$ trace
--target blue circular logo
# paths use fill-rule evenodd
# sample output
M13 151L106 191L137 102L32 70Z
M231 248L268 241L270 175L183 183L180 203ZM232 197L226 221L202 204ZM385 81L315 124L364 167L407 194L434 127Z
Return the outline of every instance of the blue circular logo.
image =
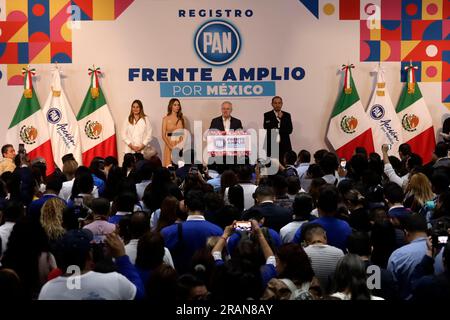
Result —
M217 138L219 139L215 139L214 144L215 142L215 147L218 149L224 149L226 144L226 143L225 139L223 139Z
M194 45L198 56L204 61L209 64L217 66L226 65L235 59L239 53L241 46L241 41L239 32L231 23L220 20L215 20L204 23L198 30L195 36Z
M51 108L47 113L47 118L48 122L53 123L51 124L56 124L61 121L62 115L62 114L60 110L56 108Z
M379 120L384 117L385 113L385 111L383 107L381 105L377 104L373 106L372 105L370 112L370 116L375 120Z

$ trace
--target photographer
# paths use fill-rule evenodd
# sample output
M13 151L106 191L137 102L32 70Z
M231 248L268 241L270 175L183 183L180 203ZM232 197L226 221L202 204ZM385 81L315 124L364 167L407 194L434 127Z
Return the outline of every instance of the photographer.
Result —
M450 245L448 241L445 243L439 243L439 239L443 242L448 239L448 232L446 236L441 236L441 239L434 237L429 237L427 240L427 251L420 263L415 268L411 276L412 294L412 300L443 301L448 301L450 297ZM438 275L434 275L434 269L433 265L434 261L435 253L439 251L444 246L443 254L444 272Z

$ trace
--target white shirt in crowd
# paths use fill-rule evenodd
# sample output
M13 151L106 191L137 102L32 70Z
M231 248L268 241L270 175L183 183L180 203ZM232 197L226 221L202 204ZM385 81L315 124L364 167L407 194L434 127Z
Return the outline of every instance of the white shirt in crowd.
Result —
M131 239L129 243L125 246L125 251L129 258L132 264L135 264L137 253L138 239ZM169 250L166 247L164 248L165 252L163 259L163 263L175 269L172 257Z
M7 245L8 240L12 230L15 224L14 222L6 222L1 226L0 227L0 235L2 247L2 251L0 253L0 257L6 251Z
M280 230L280 236L283 244L289 243L293 241L295 235L298 229L306 222L306 220L304 221L294 221L289 223L282 228Z
M144 193L144 192L146 188L151 182L151 180L145 180L141 182L136 184L136 189L139 200L142 200Z
M59 194L59 197L67 201L70 197L71 195L74 182L75 178L71 179L73 180L63 182L62 187ZM91 194L94 198L98 198L99 197L97 185L96 187L95 184L93 190Z
M126 118L122 128L122 139L125 143L125 153L135 152L128 147L130 143L137 146L142 144L144 145L148 145L152 138L152 127L149 120L147 116L140 119L134 124L129 124L128 117Z
M247 210L256 204L255 203L253 197L253 193L254 193L257 187L257 186L251 183L239 183L240 186L242 186L244 195L244 210ZM224 199L226 204L230 204L228 198L228 194L229 188L226 188L224 195Z
M297 170L298 175L300 179L300 180L305 178L307 171L310 165L309 163L300 163L298 167L296 168Z
M80 276L80 284L79 288L73 289L68 288L68 284L74 284L72 278L60 276L47 282L42 288L38 298L40 300L134 300L136 293L136 288L134 284L129 281L126 277L116 272L104 273L90 271Z

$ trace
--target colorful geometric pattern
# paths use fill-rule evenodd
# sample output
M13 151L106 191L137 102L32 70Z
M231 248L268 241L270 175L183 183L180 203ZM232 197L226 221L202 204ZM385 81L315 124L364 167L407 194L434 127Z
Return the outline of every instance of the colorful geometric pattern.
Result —
M299 0L317 19L335 12L339 20L359 20L360 36L360 61L400 61L402 68L402 81L406 81L406 75L403 74L404 67L411 61L420 69L416 72L416 80L424 82L442 82L442 101L450 109L450 0Z
M21 71L24 65L30 64L61 63L72 63L72 21L81 21L116 20L135 0L6 0L6 21L0 21L0 64L7 64L7 77L8 85L23 85L23 78Z

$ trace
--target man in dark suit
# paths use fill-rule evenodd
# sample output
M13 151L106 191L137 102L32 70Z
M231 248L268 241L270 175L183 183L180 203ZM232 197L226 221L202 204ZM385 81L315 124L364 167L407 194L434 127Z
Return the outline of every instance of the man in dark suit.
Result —
M252 212L256 210L260 212L262 218L264 218L264 226L273 229L278 232L279 232L281 228L292 221L292 215L291 211L283 207L274 204L275 197L275 193L273 187L262 185L257 187L254 194L255 199L257 204L248 210L244 212L242 216L243 220L247 220L252 217Z
M216 118L212 119L210 127L210 129L215 129L221 131L226 131L243 129L242 124L240 120L231 116L232 108L232 103L228 101L224 101L226 102L223 102L221 107L222 115Z
M264 122L263 126L267 131L267 137L270 137L270 130L273 129L278 130L278 136L276 142L279 143L279 158L282 162L285 153L292 150L291 141L289 136L292 132L293 128L290 114L281 110L283 105L282 97L276 96L272 98L272 103L273 110L268 112L264 113ZM271 143L267 143L267 155L275 157L277 156L271 154Z

